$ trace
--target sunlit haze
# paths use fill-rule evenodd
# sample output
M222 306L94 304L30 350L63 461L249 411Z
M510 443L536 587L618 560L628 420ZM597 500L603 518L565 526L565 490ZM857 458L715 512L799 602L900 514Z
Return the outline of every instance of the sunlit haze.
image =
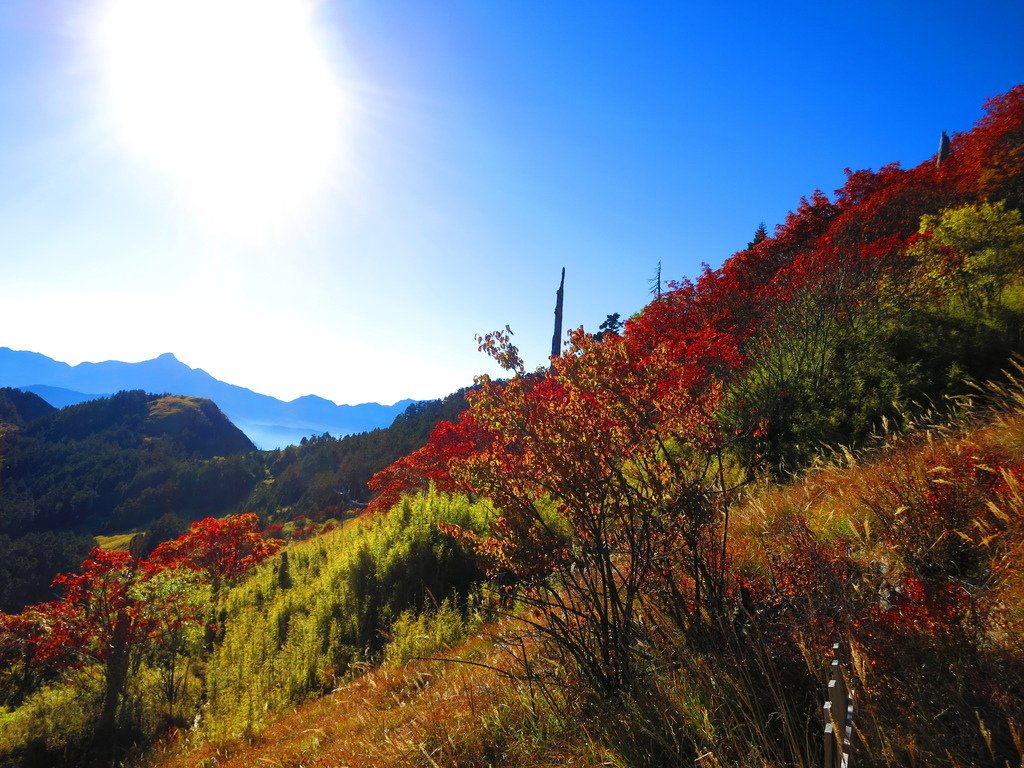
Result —
M66 362L151 359L166 352L225 381L285 399L313 393L342 403L440 397L495 369L476 349L474 335L510 325L529 368L547 363L558 274L566 267L564 327L595 330L610 313L628 317L645 306L659 262L665 280L695 276L744 247L762 220L771 231L817 187L828 193L844 184L844 170L918 164L935 154L941 131L966 132L984 113L984 101L1024 81L1024 3L1001 1L964 8L949 1L781 4L422 2L328 0L1 0L0 16L0 346L36 351Z
M172 179L207 226L233 234L258 234L270 227L285 227L305 217L330 179L338 159L344 119L343 95L317 38L312 6L303 0L108 0L96 20L96 42L110 115L126 146Z

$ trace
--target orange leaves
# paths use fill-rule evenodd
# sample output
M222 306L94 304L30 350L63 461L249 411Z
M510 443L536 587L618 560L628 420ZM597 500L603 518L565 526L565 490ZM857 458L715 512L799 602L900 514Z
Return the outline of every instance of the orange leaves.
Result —
M478 343L478 351L483 352L494 359L504 370L520 374L524 372L524 365L516 346L511 343L512 330L507 324L504 329L488 333L482 336L475 336Z

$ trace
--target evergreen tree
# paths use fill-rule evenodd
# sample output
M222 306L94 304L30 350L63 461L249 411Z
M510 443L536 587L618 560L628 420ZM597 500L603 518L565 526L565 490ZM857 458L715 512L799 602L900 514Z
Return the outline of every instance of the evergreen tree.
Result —
M755 231L752 241L748 242L745 250L749 250L767 238L768 236L767 230L764 222L762 221Z

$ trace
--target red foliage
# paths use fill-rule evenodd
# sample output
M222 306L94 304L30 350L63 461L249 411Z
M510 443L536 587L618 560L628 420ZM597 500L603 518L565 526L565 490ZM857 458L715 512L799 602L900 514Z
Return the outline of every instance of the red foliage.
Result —
M997 584L1008 555L1004 534L1014 519L1004 511L1012 508L1024 474L1024 466L1008 462L998 454L967 441L929 448L921 464L913 457L899 454L886 459L887 475L866 501L882 525L882 537L890 544L906 568L896 585L881 592L878 603L865 613L859 627L867 641L883 643L893 635L935 642L982 637L993 607L986 594Z
M895 638L903 641L911 637L921 640L933 638L942 639L950 637L971 615L969 592L961 585L947 584L938 589L929 589L923 580L911 575L906 577L889 593L884 604L871 606L864 617L857 622L858 633L864 641L889 647Z
M634 333L595 340L580 329L571 333L569 348L546 372L494 384L485 378L471 394L468 422L474 426L473 440L447 440L443 466L449 481L458 488L487 496L501 511L486 538L452 528L444 529L471 545L492 573L533 580L556 571L564 576L586 567L591 557L626 557L619 571L628 580L647 578L663 563L661 553L698 546L700 528L715 518L711 510L722 499L708 491L709 462L723 444L723 432L715 420L722 393L715 374L739 364L735 348L726 335L700 328L694 334L657 338ZM542 510L553 503L559 523Z
M283 545L281 540L264 538L259 529L259 519L254 513L246 513L221 519L209 518L192 523L190 531L177 539L163 543L153 552L147 564L148 568L186 567L205 573L211 579L216 593L224 582L233 582L257 564L278 552Z
M404 493L426 490L432 482L439 490L453 492L465 489L451 475L451 463L468 458L478 451L485 448L490 438L475 421L470 411L463 411L457 423L441 421L434 428L427 442L423 447L395 462L373 476L368 485L376 495L367 508L368 513L387 510L396 503Z
M1007 198L1011 206L1020 207L1024 204L1024 85L1018 85L1005 94L991 99L986 105L987 113L971 132L954 138L949 163L944 165L951 186L966 199L978 194L981 199L992 202Z
M742 606L741 619L744 623L755 621L773 649L795 654L800 646L816 646L817 651L823 653L837 637L843 636L862 610L857 590L853 588L860 581L860 569L851 554L849 542L842 538L831 541L819 540L799 516L767 541L769 572L740 576L734 588L738 600L733 601Z
M1005 465L963 449L910 485L887 529L909 570L884 602L852 588L863 579L841 541L822 544L806 531L794 531L785 554L773 562L773 582L752 579L726 596L726 541L710 548L720 497L709 488L712 461L699 474L691 460L716 455L730 433L771 441L772 417L782 422L800 409L802 392L829 392L817 384L831 382L845 345L855 344L862 324L884 323L909 306L895 288L910 283L921 217L953 206L1006 197L1012 205L1024 205L1024 85L989 103L989 113L972 132L954 137L952 153L940 166L932 158L907 171L894 165L851 173L832 199L817 190L769 236L691 281L674 284L625 325L624 333L595 342L578 330L548 372L526 375L505 331L481 337L480 347L516 375L504 384L483 378L459 424L440 424L424 447L375 476L373 510L389 507L406 491L428 486L487 495L501 512L488 537L448 528L477 551L493 573L528 579L554 574L576 602L565 632L592 608L577 591L579 579L610 557L622 585L654 580L685 614L701 616L701 588L716 589L707 573L720 571L719 598L759 603L761 615L781 631L801 626L824 638L858 625L892 633L899 625L935 629L966 613L958 581L983 578L995 522L985 510L997 500ZM599 649L615 641L595 629L594 639L578 634L562 640ZM690 554L701 566L678 572ZM744 454L756 462L759 447Z
M169 647L180 641L181 629L201 623L200 608L179 591L188 583L158 584L159 579L169 570L185 568L205 574L211 580L215 596L221 583L234 580L258 563L278 551L283 542L262 537L255 514L195 522L187 535L161 544L148 560L140 562L130 552L94 548L76 573L60 574L53 582L65 591L62 600L29 607L19 616L0 615L0 661L18 677L6 694L16 700L27 693L36 681L89 661L103 665L106 681L102 720L111 722L129 670L130 656L149 644Z
M121 636L128 645L134 645L146 638L156 620L134 596L132 589L142 574L137 561L128 552L97 548L93 549L76 573L58 575L53 584L64 588L64 599L53 607L54 621L49 634L49 642L55 646L70 646L99 660L105 660L113 648L115 635Z
M831 201L821 190L804 199L772 236L732 256L718 269L706 268L696 281L677 282L626 324L624 339L633 366L640 366L649 354L675 361L676 371L695 380L730 382L759 356L766 336L802 330L787 327L787 307L804 296L820 303L826 313L841 320L859 305L876 297L886 276L891 284L908 270L907 246L915 240L921 216L977 199L1009 197L1024 205L1024 85L988 103L988 113L970 133L954 136L951 155L938 167L932 158L907 171L892 163L877 170L847 171L847 181ZM424 448L396 462L373 478L370 488L377 493L371 509L389 508L405 491L424 488L431 482L448 490L465 489L450 475L451 462L464 462L470 454L489 450L498 434L479 425L474 414L465 414L458 424L440 423ZM479 337L480 348L513 371L522 372L522 363L505 330ZM556 398L549 381L538 389L535 399ZM619 370L606 373L610 377L623 373ZM768 414L754 414L754 422Z
M63 603L51 602L27 607L21 614L0 614L0 666L11 669L20 664L30 667L36 672L57 671L73 665L76 661L73 645L67 642L66 631L54 633L53 628L67 624L62 614Z

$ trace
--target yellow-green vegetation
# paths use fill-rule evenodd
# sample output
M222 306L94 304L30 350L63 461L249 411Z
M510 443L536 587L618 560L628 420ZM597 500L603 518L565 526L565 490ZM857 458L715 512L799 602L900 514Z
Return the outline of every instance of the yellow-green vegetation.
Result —
M481 613L464 616L450 599L445 599L437 609L418 612L411 610L403 611L392 624L388 635L389 641L384 650L384 663L393 666L402 666L413 660L421 659L441 650L454 647L466 639L467 635L477 627L483 618Z
M88 733L94 722L94 716L102 690L102 678L95 670L84 670L67 683L44 687L34 693L18 708L0 708L0 764L10 764L13 755L32 749L44 750L53 754L61 754L79 734Z
M386 514L353 520L341 528L287 548L213 603L208 585L192 571L163 570L133 586L140 605L161 605L179 612L160 625L162 634L128 652L129 671L117 715L118 734L142 750L157 736L198 723L196 734L219 742L234 736L256 734L281 710L329 692L386 657L394 664L413 656L426 655L464 639L479 622L476 591L483 576L472 557L436 527L439 520L484 533L493 512L489 504L431 492L403 502ZM74 663L66 674L18 656L0 674L0 765L36 766L102 764L112 752L94 736L104 692L106 650L101 647L79 668ZM3 643L18 642L19 634L0 634ZM208 625L186 618L205 615Z
M219 618L218 639L207 669L208 704L203 715L203 732L218 739L259 731L271 713L307 698L329 692L365 661L379 660L394 621L405 635L420 632L446 639L460 638L475 585L482 576L470 556L437 529L438 520L482 531L492 511L486 503L472 503L463 497L431 493L404 501L386 515L356 520L329 534L291 546L272 563L265 565L228 596ZM408 611L418 612L440 605L439 618L428 625L420 625ZM425 646L407 637L403 646L422 650Z
M202 398L191 396L166 395L149 402L149 417L154 418L162 418L175 415L185 411L191 411L197 414L201 412Z
M994 203L980 203L947 209L936 215L926 215L921 218L920 234L929 236L910 249L910 255L920 259L920 266L930 282L936 283L971 312L981 314L990 313L1010 295L1016 296L1024 266L1024 226L1020 210L1006 208L1005 200ZM959 254L959 259L953 264L950 254Z
M868 452L845 454L785 485L760 485L732 513L734 566L749 579L756 606L737 612L739 646L684 644L682 638L656 634L658 617L651 617L651 634L638 640L651 661L641 689L602 702L575 685L571 673L541 652L527 612L469 629L454 604L441 603L436 611L399 613L381 655L385 664L358 677L340 680L330 695L281 715L255 713L263 729L242 738L168 744L154 765L164 768L204 765L232 768L262 764L286 766L463 766L618 766L686 764L773 767L818 765L827 658L824 647L836 640L851 654L850 679L858 695L854 754L859 765L1019 765L1024 758L1022 705L1024 642L1024 495L1020 487L1024 434L1024 390L1012 384L996 392L997 408L954 425L921 427L909 435L888 437ZM361 536L377 537L404 518L445 501L434 495L403 504L389 517L289 549L291 563L303 559L302 573L354 571ZM913 594L915 568L937 579L954 564L970 610L957 617ZM273 595L274 569L267 570L231 598L252 605L254 594ZM270 608L258 631L268 635L282 619ZM263 647L255 629L236 649ZM345 593L352 581L333 576L330 589ZM289 663L308 676L297 645ZM876 592L882 583L899 586L879 603ZM311 638L296 630L295 638L316 654ZM278 685L287 685L285 672L277 666ZM303 600L319 599L304 589Z
M134 531L129 532L109 535L99 535L95 536L96 545L103 549L127 551L131 541L138 533Z

